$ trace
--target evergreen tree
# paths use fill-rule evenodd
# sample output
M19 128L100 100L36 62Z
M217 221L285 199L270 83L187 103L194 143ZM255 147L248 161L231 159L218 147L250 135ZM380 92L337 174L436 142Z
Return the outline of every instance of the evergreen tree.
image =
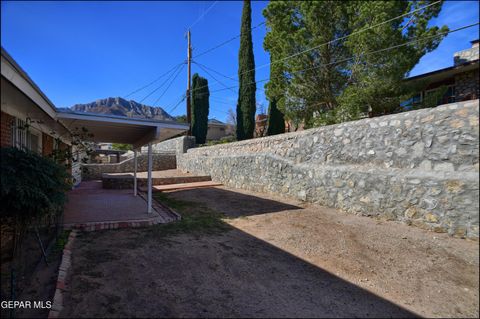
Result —
M276 98L272 98L269 105L267 133L268 136L273 135L285 133L285 120L284 115L277 107L277 100Z
M431 1L271 1L264 11L268 32L264 41L264 47L278 62L273 62L271 73L277 74L276 79L272 76L266 89L282 92L282 98L277 106L291 121L303 121L307 127L335 123L359 118L369 110L375 115L394 112L398 109L400 102L418 89L402 80L418 62L423 55L434 50L445 36L446 26L441 28L428 26L428 22L439 14L442 4L438 3L423 9ZM400 19L393 19L418 9L421 9ZM403 45L393 49L370 54L397 45ZM392 19L389 23L382 23L388 19ZM418 39L422 41L409 42Z
M192 135L195 136L197 144L205 144L208 128L209 102L209 95L208 80L202 77L195 73L192 78L191 114L192 118Z
M251 5L249 0L244 0L243 6L241 28L239 56L239 66L238 70L239 74L239 93L237 107L237 126L236 130L237 134L237 140L242 140L252 138L254 133L255 125L256 99L255 98L256 89L255 78L255 67L253 51L253 46L251 32Z
M270 63L270 76L272 80L265 85L265 93L269 102L268 118L267 129L267 136L284 133L285 131L285 118L284 113L280 111L279 106L284 100L284 88L285 86L279 73L281 69L274 63ZM280 54L274 50L270 50L270 60L271 62L279 59Z

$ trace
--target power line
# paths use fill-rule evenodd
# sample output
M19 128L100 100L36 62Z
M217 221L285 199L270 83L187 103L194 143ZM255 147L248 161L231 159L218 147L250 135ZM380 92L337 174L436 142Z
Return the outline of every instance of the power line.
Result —
M218 100L214 99L211 97L210 96L210 100L216 103L225 104L223 105L228 105L232 106L238 102L234 102L232 101L228 102L225 100Z
M182 67L182 64L184 67L185 63L178 65L177 66L176 70L171 73L169 77L156 88L148 94L142 99L138 102L141 103L150 96L157 91L167 83L170 78L174 75L176 71Z
M181 72L184 69L182 68L186 65L183 65L178 71L169 84L165 89L161 95L157 98L153 104L154 107L160 99L164 96L167 91L171 86L175 80Z
M238 82L238 79L231 77L230 77L215 70L211 68L206 66L206 65L196 62L198 61L193 61L193 62L201 67L203 66L205 68L217 74L230 80Z
M183 94L182 97L179 102L177 102L173 107L173 108L169 109L171 110L167 112L169 113L172 113L176 108L179 105L185 100L186 96L187 95Z
M206 66L195 61L192 61L203 69L204 68L208 69L228 79L232 80L236 82L239 82L239 80L225 75L213 69ZM211 76L212 76L212 78L225 87L225 85L218 80L206 70L204 69L205 72ZM262 88L257 88L257 90L264 91L266 91ZM234 93L237 93L235 90Z
M218 3L218 0L214 2L207 10L203 12L204 13L200 15L195 22L191 25L190 26L187 30L191 29L195 25L210 11L213 7L214 6Z
M347 35L321 44L294 54L262 65L258 67L251 69L241 73L237 78L238 79L240 75L257 70L266 66L282 61L292 58L305 53L319 48L325 45L331 44L341 40L343 40L349 37L366 31L371 29L404 17L415 13L426 8L440 3L442 1L437 1L430 4L412 11L405 13L401 15L387 20L369 27L351 33ZM196 89L200 89L200 87ZM215 83L210 84L216 84Z
M209 75L215 80L219 83L226 88L228 88L228 86L222 82L220 81L214 76L205 68L201 64L197 63L194 60L193 62L197 65ZM231 89L232 92L237 93L234 89Z
M159 80L166 75L176 68L180 65L184 63L183 61L182 63L180 63L171 68L170 70L161 75L157 78L151 82L139 88L124 96L124 98L126 98L148 87Z
M366 56L368 55L386 51L394 49L414 43L431 38L437 37L441 35L448 34L472 27L480 24L479 22L465 26L452 30L440 33L436 35L429 36L419 39L414 40L401 44L382 49L364 53L362 56ZM322 67L341 63L346 62L355 58L359 56L360 55L354 56L342 60L316 66L291 72L290 74L298 73ZM267 81L272 78L268 78L256 81L247 84L258 83ZM226 90L226 88L220 89L209 92L212 93ZM238 85L227 88L229 89L233 88L238 87Z
M213 47L202 52L197 55L193 56L196 58L197 58L204 55L221 47L239 38L240 38L241 35L239 34L225 41L218 44ZM265 24L267 22L262 22L252 28L250 29L253 30Z
M215 111L223 113L228 114L228 111L226 111L214 108L210 106L209 105L209 109L211 109Z

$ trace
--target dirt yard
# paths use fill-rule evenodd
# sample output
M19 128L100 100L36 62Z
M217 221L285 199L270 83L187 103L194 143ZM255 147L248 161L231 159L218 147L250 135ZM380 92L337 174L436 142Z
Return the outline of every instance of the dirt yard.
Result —
M73 270L69 280L69 291L65 296L65 307L61 315L65 317L410 317L414 316L437 317L479 317L479 249L478 242L452 238L444 234L438 234L396 223L349 215L330 209L248 192L217 187L170 192L166 195L158 195L158 199L175 209L183 215L183 221L173 224L149 228L83 233L73 247Z

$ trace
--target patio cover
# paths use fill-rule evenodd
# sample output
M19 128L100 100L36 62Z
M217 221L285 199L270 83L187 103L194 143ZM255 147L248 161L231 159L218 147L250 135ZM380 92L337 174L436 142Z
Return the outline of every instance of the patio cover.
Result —
M189 130L189 125L175 122L163 121L147 119L132 118L117 116L79 112L57 110L57 120L72 131L78 131L85 128L88 134L93 134L90 140L96 142L104 142L128 144L132 144L134 149L134 196L137 196L137 150L143 146L148 144L148 182L147 205L147 212L151 214L152 210L152 144L157 143L164 140Z
M89 141L98 142L132 144L135 150L150 143L157 143L184 132L190 127L186 124L168 121L163 121L150 119L134 118L110 115L58 110L57 118L61 123L72 131L79 130L83 128L87 129L87 132L94 135Z

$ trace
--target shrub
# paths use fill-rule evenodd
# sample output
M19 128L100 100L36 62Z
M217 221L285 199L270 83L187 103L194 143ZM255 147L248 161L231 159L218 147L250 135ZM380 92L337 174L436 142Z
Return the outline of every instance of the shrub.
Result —
M211 146L220 144L224 144L233 142L237 141L235 136L225 136L218 140L212 140L208 141L204 144L201 144L199 145L200 147L205 146Z
M66 198L66 192L71 186L70 177L64 166L58 164L53 160L39 155L29 151L25 151L14 148L0 148L1 156L1 210L0 215L3 220L8 219L12 219L24 225L30 224L33 220L51 215L56 214L62 211Z

